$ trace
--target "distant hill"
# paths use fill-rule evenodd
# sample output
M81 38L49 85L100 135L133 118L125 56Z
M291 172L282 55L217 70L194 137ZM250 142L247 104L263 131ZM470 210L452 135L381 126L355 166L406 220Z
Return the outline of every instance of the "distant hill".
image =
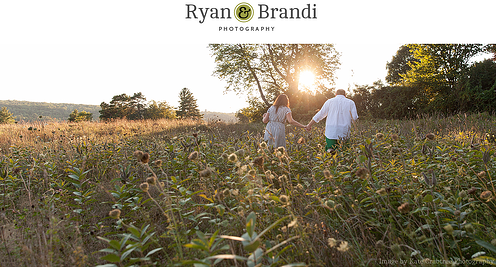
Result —
M93 117L93 120L98 121L100 114L99 112L101 109L99 105L88 105L80 104L58 103L36 102L11 100L0 100L0 108L5 107L12 113L16 120L20 122L41 121L67 121L71 112L75 109L92 113ZM228 122L236 122L235 113L225 113L205 111L200 114L204 114L204 120L208 121L213 120L220 120Z
M98 120L100 107L99 105L88 105L80 104L58 103L36 102L11 100L0 100L0 107L6 107L13 115L17 121L21 122L26 121L26 122L38 120L45 121L66 121L68 118L70 113L75 109L92 113L93 117L93 120Z

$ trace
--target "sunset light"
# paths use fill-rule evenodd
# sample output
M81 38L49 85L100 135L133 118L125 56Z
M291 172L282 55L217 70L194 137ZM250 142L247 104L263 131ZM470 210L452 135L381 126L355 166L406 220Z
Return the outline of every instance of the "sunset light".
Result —
M314 91L315 83L315 76L313 72L308 70L303 70L305 71L300 72L299 79L299 84L301 87L311 91Z

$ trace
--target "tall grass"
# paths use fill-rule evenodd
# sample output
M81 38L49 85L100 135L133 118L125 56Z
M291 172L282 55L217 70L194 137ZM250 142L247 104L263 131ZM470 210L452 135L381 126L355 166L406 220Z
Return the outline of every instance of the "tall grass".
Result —
M190 121L117 121L109 123L57 123L33 125L0 125L0 199L2 206L0 221L2 228L0 255L2 265L31 266L160 266L184 265L207 266L326 266L433 265L470 264L474 261L494 264L496 256L494 161L496 119L486 114L462 115L448 117L428 117L405 121L361 121L353 127L351 138L334 154L323 152L323 127L309 132L287 127L287 149L271 149L262 140L263 124L231 124Z

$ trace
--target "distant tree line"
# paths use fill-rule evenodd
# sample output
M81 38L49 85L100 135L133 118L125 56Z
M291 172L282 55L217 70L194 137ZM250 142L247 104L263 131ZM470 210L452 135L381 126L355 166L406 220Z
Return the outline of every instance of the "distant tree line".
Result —
M151 119L155 120L160 119L184 119L189 118L198 119L203 118L193 95L189 89L184 88L180 91L179 98L179 106L176 110L165 101L157 102L154 100L147 102L145 96L141 92L135 93L131 96L125 94L115 95L109 103L103 102L100 105L100 119L103 120L119 119L138 120L142 120Z
M372 85L359 86L355 88L351 97L355 101L359 113L374 118L395 119L410 118L419 114L430 113L439 113L449 115L462 112L487 112L493 114L496 110L496 56L495 45L467 44L411 44L400 47L396 54L387 65L388 72L386 78L387 86L378 81ZM493 53L493 58L473 63L473 57L484 52Z

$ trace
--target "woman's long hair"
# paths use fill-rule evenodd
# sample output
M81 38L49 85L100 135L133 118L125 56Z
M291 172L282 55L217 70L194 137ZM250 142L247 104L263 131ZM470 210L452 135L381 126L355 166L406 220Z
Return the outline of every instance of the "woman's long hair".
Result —
M273 106L276 106L276 114L277 112L279 107L281 106L285 106L289 108L289 100L286 94L280 94L276 99L274 102Z

